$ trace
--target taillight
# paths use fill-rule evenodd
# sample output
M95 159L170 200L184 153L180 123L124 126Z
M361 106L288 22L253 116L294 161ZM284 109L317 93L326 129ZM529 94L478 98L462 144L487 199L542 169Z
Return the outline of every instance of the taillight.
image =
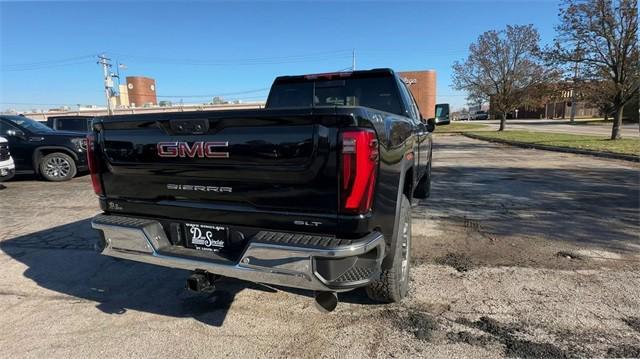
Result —
M341 194L341 210L344 213L355 214L362 214L368 212L372 206L379 159L378 143L376 134L373 130L365 129L360 130L349 130L342 132L342 171Z
M87 135L87 160L94 192L98 195L102 195L103 191L100 180L99 175L99 162L96 156L95 147L95 134L91 133Z

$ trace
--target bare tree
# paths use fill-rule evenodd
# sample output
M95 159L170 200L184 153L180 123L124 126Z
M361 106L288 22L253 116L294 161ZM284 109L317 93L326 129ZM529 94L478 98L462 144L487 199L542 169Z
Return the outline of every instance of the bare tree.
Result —
M453 85L455 89L467 91L469 98L475 100L490 101L492 110L501 116L500 131L505 129L507 114L520 106L530 103L537 91L549 78L553 74L541 64L537 55L539 48L539 35L533 25L508 25L505 30L495 31L488 31L479 36L478 40L470 45L468 58L463 62L455 62L453 66Z
M558 33L553 46L545 51L547 59L552 63L568 65L580 64L583 79L588 79L599 84L599 94L595 96L599 99L599 107L614 113L614 118L611 135L611 139L619 139L624 107L627 102L638 93L638 81L640 77L638 39L637 40L638 20L637 0L564 0L559 15L561 22L556 29Z

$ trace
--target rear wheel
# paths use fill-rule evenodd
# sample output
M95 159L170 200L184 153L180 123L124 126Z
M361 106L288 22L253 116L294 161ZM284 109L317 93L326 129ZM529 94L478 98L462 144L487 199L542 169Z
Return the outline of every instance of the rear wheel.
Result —
M369 284L366 288L367 295L370 299L381 302L400 302L407 294L408 290L410 261L411 239L411 206L408 198L403 195L401 204L400 215L397 228L393 240L393 245L395 250L391 268L383 270L379 278Z
M39 165L40 174L48 181L64 181L72 179L77 173L75 162L69 155L59 152L49 154L43 157Z

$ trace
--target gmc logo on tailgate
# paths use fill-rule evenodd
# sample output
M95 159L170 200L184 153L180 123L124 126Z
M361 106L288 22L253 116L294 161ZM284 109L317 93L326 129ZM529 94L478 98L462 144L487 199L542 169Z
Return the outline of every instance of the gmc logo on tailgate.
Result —
M217 151L217 149L228 148L228 141L215 141L211 142L197 141L191 145L186 142L161 142L157 144L157 152L159 157L168 157L173 158L178 157L185 158L229 158L229 152Z

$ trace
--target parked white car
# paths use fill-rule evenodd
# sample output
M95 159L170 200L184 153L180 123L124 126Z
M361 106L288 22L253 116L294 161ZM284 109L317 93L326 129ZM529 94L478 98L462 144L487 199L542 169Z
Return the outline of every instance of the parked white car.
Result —
M8 140L3 137L0 137L0 182L5 181L13 177L15 173L15 167L14 162L10 154Z

